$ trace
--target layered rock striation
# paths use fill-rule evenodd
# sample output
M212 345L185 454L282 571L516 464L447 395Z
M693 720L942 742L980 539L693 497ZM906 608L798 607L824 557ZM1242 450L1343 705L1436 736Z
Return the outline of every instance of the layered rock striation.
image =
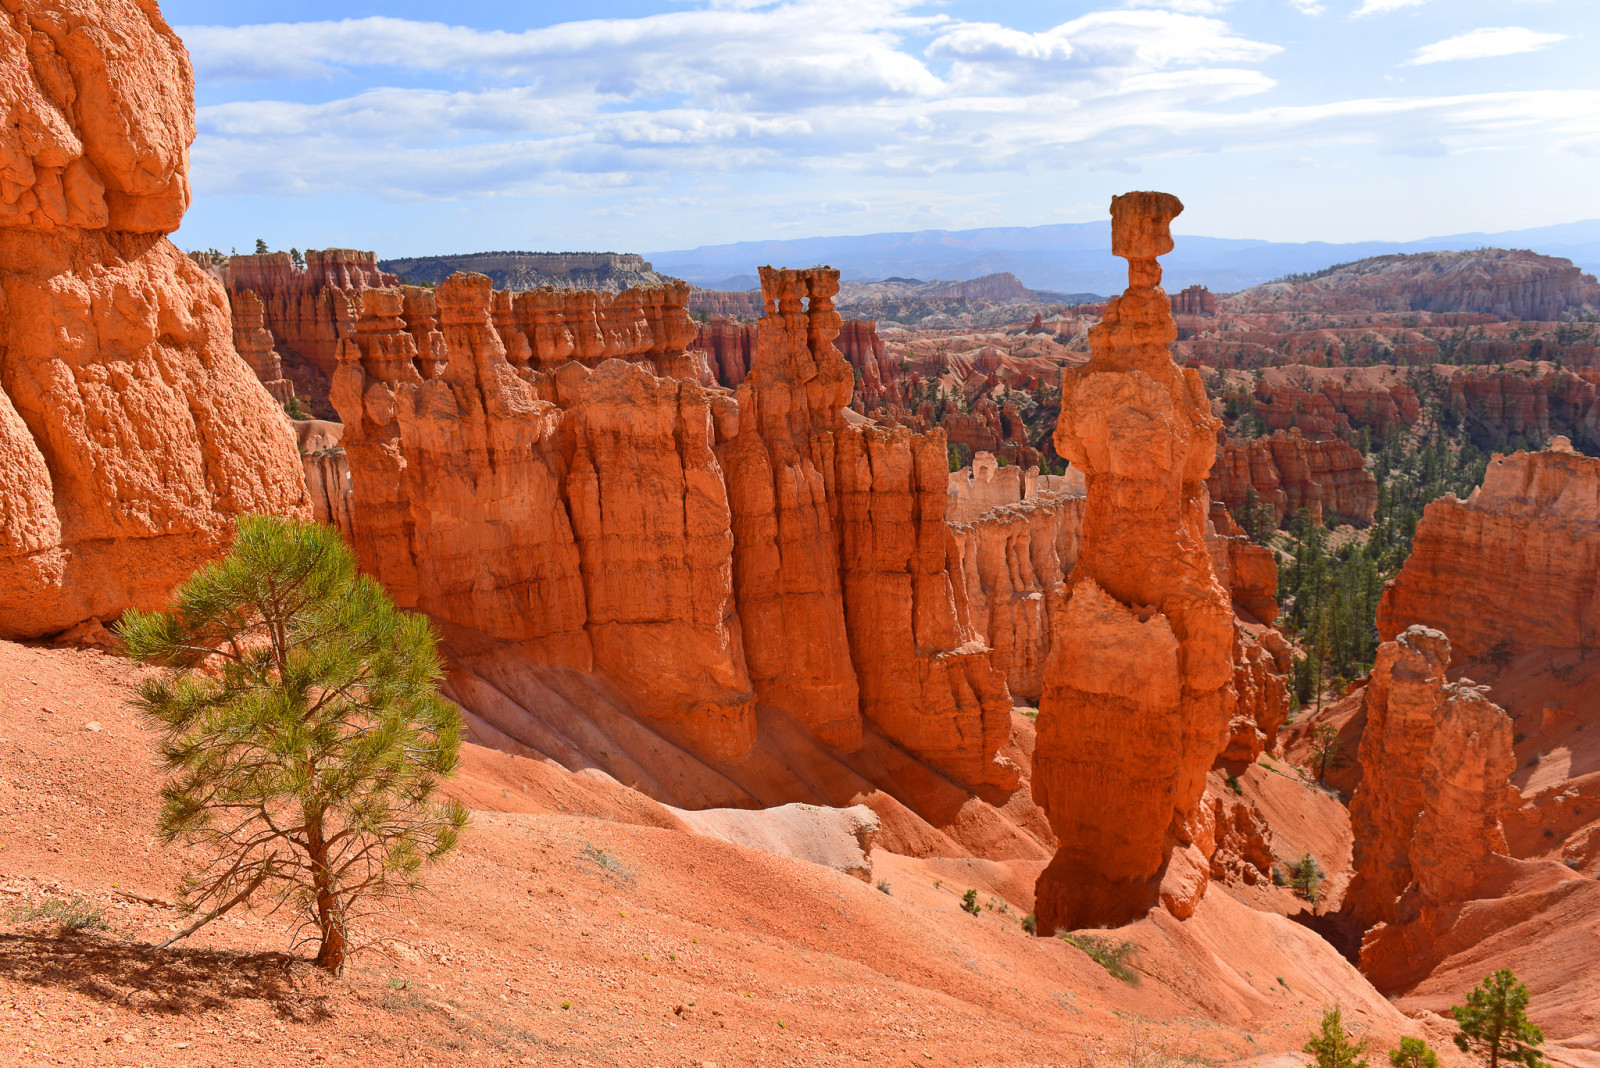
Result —
M428 612L451 634L471 634L526 664L594 676L619 693L624 705L711 761L738 761L757 743L757 706L787 714L818 742L849 753L870 728L959 783L1015 785L1018 771L998 755L1009 734L1010 695L967 614L955 547L945 520L947 469L943 436L845 423L853 374L832 343L839 327L836 272L763 270L766 315L758 324L749 373L735 392L702 386L684 349L696 335L684 307L688 287L664 287L616 295L495 292L484 276L456 275L432 291L411 287L366 290L351 336L341 346L332 397L345 420L354 542L363 563L403 605ZM596 336L563 328L576 307L575 322L603 324Z
M7 123L0 135L0 480L0 638L33 638L61 631L92 617L109 620L129 608L164 605L174 586L227 546L235 517L246 512L309 514L289 423L234 348L225 296L213 279L167 240L189 205L188 146L194 135L192 71L183 46L151 4L122 0L15 0L0 21L0 94L7 102Z
M1386 586L1376 618L1381 639L1391 640L1411 624L1422 624L1449 632L1459 659L1480 660L1490 655L1507 656L1536 648L1578 651L1592 647L1600 635L1600 461L1563 448L1493 457L1481 485L1465 502L1449 495L1428 505L1416 530L1412 552L1399 574Z
M1304 510L1319 524L1328 518L1362 527L1370 525L1376 512L1377 484L1359 449L1335 437L1312 439L1297 428L1248 441L1225 436L1219 440L1217 461L1207 482L1211 497L1238 513L1254 505L1270 507L1275 524L1286 518Z
M1177 335L1156 257L1173 249L1168 226L1183 206L1166 194L1136 193L1113 199L1113 253L1130 260L1130 285L1090 335L1093 358L1065 374L1055 449L1086 474L1087 496L1081 550L1045 673L1032 785L1035 798L1048 814L1061 846L1037 885L1037 912L1040 931L1127 922L1161 900L1177 915L1188 915L1204 890L1208 861L1193 843L1206 774L1225 745L1235 708L1232 652L1236 629L1228 595L1215 575L1205 539L1208 504L1204 482L1214 458L1217 427L1197 371L1177 367L1167 349Z

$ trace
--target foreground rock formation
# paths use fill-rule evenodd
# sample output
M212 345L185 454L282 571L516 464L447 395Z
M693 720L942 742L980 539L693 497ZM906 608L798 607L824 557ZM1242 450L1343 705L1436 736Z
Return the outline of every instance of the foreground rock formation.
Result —
M151 4L106 0L89 4L18 0L0 22L0 92L8 102L6 129L0 135L0 555L0 637L29 638L52 634L92 617L110 619L130 607L160 606L174 586L227 545L235 516L245 512L310 513L288 422L234 348L223 290L164 236L177 228L188 203L188 146L194 135L191 69L184 48Z
M455 641L504 673L510 659L534 674L565 671L598 680L621 704L705 760L738 761L758 745L758 706L784 713L822 745L850 753L869 727L959 783L1016 786L1018 769L998 754L1010 732L1010 694L969 620L946 514L947 474L943 436L845 423L852 373L834 347L836 271L763 271L767 316L760 321L749 376L736 393L703 387L683 349L695 335L684 307L686 286L628 291L605 303L611 317L566 313L596 294L494 292L483 275L455 275L436 289L366 289L352 338L342 342L332 396L345 421L354 541L363 562L401 604L429 612ZM496 729L534 738L512 718ZM597 323L595 344L571 324ZM525 708L540 701L525 687L517 699Z
M1508 853L1499 819L1516 806L1516 794L1507 780L1515 767L1510 719L1469 682L1447 682L1452 643L1441 631L1414 625L1380 648L1367 691L1367 719L1359 755L1363 775L1350 804L1355 847L1355 873L1343 910L1367 927L1397 919L1408 888L1433 903L1465 900L1490 873L1490 857Z
M1192 844L1206 774L1223 748L1236 702L1232 681L1233 615L1205 544L1207 501L1204 482L1214 457L1217 425L1196 371L1175 366L1166 348L1178 336L1156 258L1173 248L1168 226L1183 206L1166 194L1134 193L1113 200L1113 252L1130 262L1130 288L1107 307L1103 323L1092 332L1093 359L1065 376L1055 449L1086 474L1087 496L1082 548L1045 675L1032 787L1061 843L1037 887L1039 930L1125 923L1147 911L1159 897L1179 917L1192 912L1205 886L1208 859Z

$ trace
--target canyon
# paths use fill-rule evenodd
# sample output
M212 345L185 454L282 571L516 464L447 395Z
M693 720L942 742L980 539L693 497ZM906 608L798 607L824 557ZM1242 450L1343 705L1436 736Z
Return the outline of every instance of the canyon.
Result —
M1104 304L1069 306L1002 274L967 282L842 283L834 268L758 268L759 291L707 295L626 254L498 253L392 262L358 249L184 257L168 239L186 211L194 85L184 46L145 0L15 0L0 21L0 85L17 118L0 140L0 679L7 899L85 901L110 916L111 932L47 938L14 919L0 946L0 1035L23 1054L163 1064L354 1054L374 1064L474 1056L541 1063L1154 1063L1289 1064L1325 1006L1341 1004L1374 1044L1425 1036L1455 1068L1446 1013L1493 966L1528 980L1555 1065L1592 1068L1600 1026L1600 736L1593 640L1600 617L1600 461L1581 454L1596 428L1594 339L1574 316L1595 304L1593 281L1546 257L1493 251L1367 262L1233 296L1161 288L1178 198L1134 191L1111 201L1111 251L1127 263L1127 289ZM443 662L438 691L461 711L468 742L450 794L474 810L464 845L419 898L372 921L387 950L334 979L311 972L264 909L230 918L150 963L150 945L176 930L169 894L182 859L148 833L162 798L154 731L132 695L157 672L118 655L114 623L227 551L235 517L252 512L329 523L396 604L433 624ZM1486 455L1476 489L1421 504L1377 603L1371 671L1292 696L1321 650L1303 628L1299 512L1346 554L1395 529L1393 455L1449 465L1505 438L1529 447ZM1355 761L1313 771L1326 726ZM1132 981L1103 966L1095 950L1122 953Z

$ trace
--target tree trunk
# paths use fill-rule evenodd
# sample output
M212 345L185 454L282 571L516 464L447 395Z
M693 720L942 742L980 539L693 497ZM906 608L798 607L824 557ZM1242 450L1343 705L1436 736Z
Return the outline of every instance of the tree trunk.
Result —
M307 820L308 830L307 835L315 895L315 912L321 940L314 963L335 975L340 974L348 950L348 946L328 864L328 850L319 814L317 818Z

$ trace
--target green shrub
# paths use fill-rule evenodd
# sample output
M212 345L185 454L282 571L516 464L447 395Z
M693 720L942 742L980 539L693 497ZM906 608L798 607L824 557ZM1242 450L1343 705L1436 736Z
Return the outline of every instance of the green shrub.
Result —
M1509 969L1499 969L1468 994L1467 1005L1452 1007L1451 1011L1459 1027L1454 1043L1463 1052L1477 1055L1491 1068L1498 1068L1503 1063L1521 1064L1526 1068L1542 1068L1546 1064L1537 1048L1543 1041L1543 1031L1527 1019L1526 1010L1530 999L1528 990Z
M1403 1037L1398 1047L1389 1051L1388 1058L1393 1068L1438 1068L1439 1062L1437 1054L1424 1040L1410 1037Z
M1237 795L1242 795L1243 792L1242 785L1237 775L1233 773L1229 773L1225 780L1227 787Z
M1311 854L1304 854L1294 866L1290 880L1291 887L1313 904L1317 902L1320 890L1320 885L1324 874Z
M81 895L68 898L47 897L37 900L28 900L12 908L9 913L12 921L20 925L46 923L54 925L60 935L90 930L110 930L103 911Z
M1032 912L1022 917L1021 921L1021 926L1029 935L1037 935L1037 923L1035 915Z
M1140 977L1127 964L1137 948L1131 941L1113 942L1109 939L1098 936L1085 934L1073 935L1062 933L1059 937L1084 952L1116 978L1132 986L1140 986Z
M1342 1025L1342 1009L1337 1006L1325 1011L1319 1031L1313 1034L1302 1050L1313 1057L1316 1068L1367 1068L1368 1060L1364 1055L1365 1041L1354 1043Z
M969 889L964 894L962 898L962 909L975 916L980 914L981 908L977 901L977 889Z

